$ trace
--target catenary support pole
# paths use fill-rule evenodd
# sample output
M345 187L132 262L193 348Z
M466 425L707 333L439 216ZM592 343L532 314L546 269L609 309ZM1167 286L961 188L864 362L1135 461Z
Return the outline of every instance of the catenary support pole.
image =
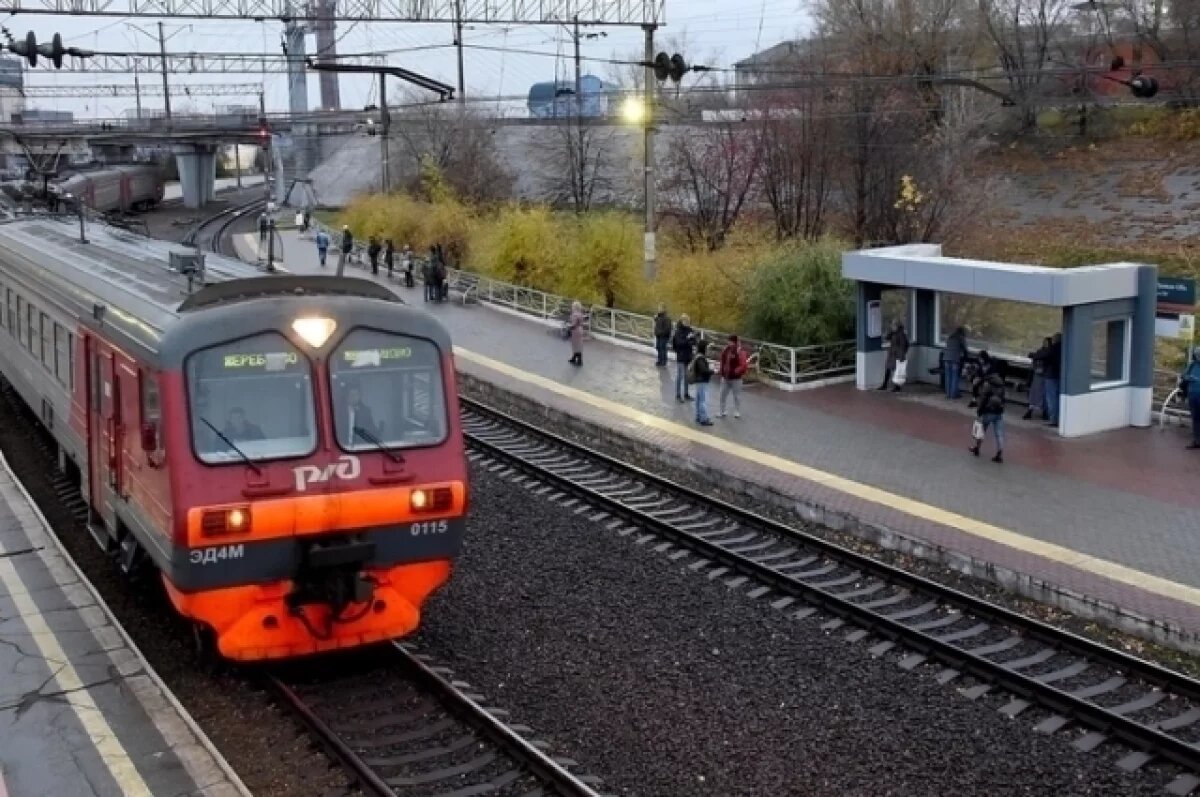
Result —
M656 202L654 138L656 81L653 68L655 25L645 25L645 63L643 120L644 128L644 194L645 216L644 253L644 271L646 279L653 280L656 276L655 206Z
M170 124L171 114L170 93L168 79L168 66L165 42L164 24L160 21L158 25L159 32L162 74L164 97L165 118Z

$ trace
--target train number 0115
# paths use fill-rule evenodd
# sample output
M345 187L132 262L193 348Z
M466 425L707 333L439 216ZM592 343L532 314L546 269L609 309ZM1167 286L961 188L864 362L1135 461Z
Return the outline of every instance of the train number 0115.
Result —
M449 527L448 520L444 520L420 522L413 523L410 530L412 536L422 536L442 534L446 533Z

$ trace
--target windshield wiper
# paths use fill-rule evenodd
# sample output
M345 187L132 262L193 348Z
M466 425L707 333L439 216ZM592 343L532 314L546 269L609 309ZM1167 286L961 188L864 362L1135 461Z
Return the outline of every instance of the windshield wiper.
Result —
M256 474L261 475L262 471L248 456L248 455L235 445L233 441L203 416L199 416L199 420L215 433L219 438L241 457L245 464L253 470Z
M378 437L359 426L353 426L352 431L353 435L360 436L372 444L391 459L398 464L405 464L405 459L392 448L385 445Z

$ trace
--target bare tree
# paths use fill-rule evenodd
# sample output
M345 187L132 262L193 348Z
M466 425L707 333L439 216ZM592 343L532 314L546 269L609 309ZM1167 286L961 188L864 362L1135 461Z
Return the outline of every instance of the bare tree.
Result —
M511 182L495 155L494 130L483 117L457 104L415 104L394 117L392 125L396 137L411 160L408 172L415 179L414 186L418 187L422 165L431 164L437 168L459 197L476 201L489 201L506 197Z
M826 100L822 89L814 87L771 92L757 103L757 124L762 163L760 183L763 195L771 208L777 237L815 239L823 234L829 220L830 202L835 173L835 121L832 104Z
M1009 88L1011 96L1021 114L1021 123L1024 128L1031 128L1036 124L1038 100L1042 92L1055 43L1066 31L1068 0L978 0L979 19L993 47Z
M732 122L707 123L699 130L675 135L670 141L661 186L664 212L677 218L691 248L713 250L720 248L742 212L756 185L762 156L760 144L752 129Z
M548 155L543 162L542 182L551 201L570 208L579 213L588 212L595 203L610 200L612 191L613 151L616 145L615 135L612 129L571 117L542 134Z

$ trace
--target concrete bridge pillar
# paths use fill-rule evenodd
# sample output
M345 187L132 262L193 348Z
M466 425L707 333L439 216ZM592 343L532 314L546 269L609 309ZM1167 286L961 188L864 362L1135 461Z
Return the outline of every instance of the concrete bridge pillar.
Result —
M214 198L216 170L216 146L209 144L184 144L173 147L177 163L183 201L185 207L195 209L201 208Z

